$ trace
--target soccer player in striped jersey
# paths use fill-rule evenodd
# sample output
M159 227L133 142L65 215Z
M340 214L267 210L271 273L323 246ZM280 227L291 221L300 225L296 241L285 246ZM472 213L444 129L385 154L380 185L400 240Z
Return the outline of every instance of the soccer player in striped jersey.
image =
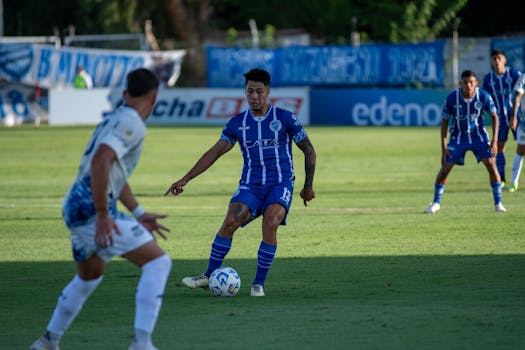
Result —
M512 173L512 178L509 187L509 192L516 192L518 188L518 182L522 168L523 162L525 155L525 119L520 107L520 101L524 93L525 83L525 74L522 74L520 78L517 82L514 88L515 97L514 98L513 111L510 126L512 130L516 130L516 139L517 147L513 162Z
M496 150L498 139L498 117L496 108L492 99L486 91L478 87L478 83L475 73L470 70L465 70L461 76L460 87L448 95L443 106L441 129L442 165L436 177L433 202L425 209L425 213L436 213L440 208L448 174L456 164L463 165L466 152L471 150L476 157L477 161L483 163L488 171L493 195L496 212L502 212L506 211L501 202L501 180L494 161L494 154ZM489 136L484 124L484 113L489 113L492 121L492 140ZM450 136L447 144L447 135L449 131Z
M275 255L277 246L277 230L280 225L284 225L292 200L295 176L292 158L292 141L303 151L305 160L305 182L300 194L305 206L315 197L313 183L316 160L316 153L305 130L294 114L269 104L268 99L270 92L270 75L267 71L255 68L245 74L245 93L249 109L231 118L225 126L219 139L182 178L171 185L165 194L177 195L183 192L183 187L191 180L208 169L217 159L230 150L238 143L243 157L244 163L238 189L232 196L226 216L212 243L210 256L207 269L202 275L186 277L181 281L189 288L208 287L208 279L211 273L220 266L231 247L233 236L236 230L262 215L262 240L259 246L256 272L250 292L250 296L264 296L264 284Z
M145 123L156 103L159 81L153 72L144 68L138 68L127 74L127 85L124 95L124 104L105 116L93 133L81 160L77 177L64 199L62 212L65 224L70 232L73 256L76 264L77 274L62 291L45 333L31 345L30 350L59 350L59 343L63 335L78 314L89 297L102 281L106 265L115 256L121 256L142 269L136 292L135 323L134 339L128 350L155 350L151 337L161 307L164 291L171 267L171 259L160 247L153 236L154 232L165 238L163 231L170 231L157 220L166 216L145 211L133 194L127 180L135 168L139 160L146 131ZM126 215L116 209L119 200L135 218Z
M505 152L510 126L510 120L512 116L513 106L513 89L521 74L519 70L506 66L507 60L503 50L492 50L491 55L490 62L493 70L484 77L482 88L490 94L494 101L497 111L499 119L499 125L498 140L496 158L496 165L501 177L503 187L506 188L506 178L505 174L506 160ZM515 130L512 130L514 136L515 138Z

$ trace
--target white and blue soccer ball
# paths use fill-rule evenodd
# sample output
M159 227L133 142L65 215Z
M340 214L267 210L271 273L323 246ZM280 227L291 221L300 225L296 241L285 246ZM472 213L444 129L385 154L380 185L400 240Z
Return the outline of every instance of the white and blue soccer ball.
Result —
M233 296L239 291L241 284L241 280L239 275L236 270L230 267L220 267L212 272L209 278L209 288L215 296Z

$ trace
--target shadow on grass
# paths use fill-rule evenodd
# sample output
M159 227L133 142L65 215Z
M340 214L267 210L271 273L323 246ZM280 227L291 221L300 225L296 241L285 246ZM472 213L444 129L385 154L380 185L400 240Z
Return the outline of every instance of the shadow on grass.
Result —
M224 264L234 267L241 274L242 286L239 294L232 298L217 298L204 289L192 290L181 286L180 281L183 276L202 272L206 265L206 261L190 260L175 260L154 336L155 342L160 349L328 349L337 347L347 349L524 349L525 309L525 255L488 255L483 256L417 256L276 258L266 284L266 298L253 298L248 296L250 284L254 274L255 260L227 260ZM0 349L24 349L44 330L60 292L74 274L74 265L70 262L0 262L2 285L0 289L1 311ZM61 349L125 349L131 339L134 313L134 296L140 270L120 259L109 264L104 282L92 296L63 339Z

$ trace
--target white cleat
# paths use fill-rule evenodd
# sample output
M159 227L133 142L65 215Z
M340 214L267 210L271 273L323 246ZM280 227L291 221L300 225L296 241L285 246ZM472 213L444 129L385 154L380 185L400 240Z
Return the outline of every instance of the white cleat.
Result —
M440 210L440 203L434 202L433 202L425 209L424 213L434 213Z
M501 202L495 205L495 211L498 212L506 212L506 210L502 204Z
M182 279L182 283L188 287L193 289L198 288L208 288L209 282L209 280L207 276L203 275L199 275L197 276L192 276L186 277Z
M53 342L46 338L47 337L42 336L33 343L29 349L30 350L59 350L59 347L57 343Z
M256 285L252 285L251 289L250 294L252 297L261 297L265 296L264 289L265 288L261 285L254 284Z
M135 342L132 342L128 350L158 350L157 348L153 346L154 345L150 343L144 344L139 344Z

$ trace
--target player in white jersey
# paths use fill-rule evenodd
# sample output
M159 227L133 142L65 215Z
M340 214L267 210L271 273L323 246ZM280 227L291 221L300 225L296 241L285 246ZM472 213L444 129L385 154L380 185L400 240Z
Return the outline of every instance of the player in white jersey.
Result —
M31 345L30 350L58 350L60 340L88 298L101 282L106 265L113 256L120 256L140 267L142 271L136 293L136 310L134 326L134 339L129 350L154 350L151 337L161 305L165 287L171 267L171 259L159 246L153 236L155 232L165 239L168 229L156 220L166 216L146 212L134 196L127 181L138 163L146 131L145 121L151 113L156 102L159 80L151 70L140 68L128 73L127 86L123 94L124 104L111 113L107 114L94 131L83 155L76 179L64 199L63 214L65 225L70 230L73 254L78 273L63 290L45 333ZM117 210L117 201L121 202L134 217L130 217Z
M525 85L525 74L522 74L520 78L516 83L514 90L515 95L514 98L513 110L510 125L511 129L516 131L516 137L517 147L513 162L511 183L509 187L509 192L516 192L518 188L518 184L521 171L522 170L523 160L525 156L525 117L521 113L521 118L519 117L520 101L524 93Z
M221 265L231 246L234 233L239 227L247 224L262 214L262 240L259 246L256 272L250 292L251 296L264 296L264 283L275 256L277 245L277 228L284 223L291 204L295 177L292 158L292 141L304 152L306 173L304 185L300 193L304 205L315 197L313 189L313 181L316 159L316 153L303 127L292 113L272 106L268 103L270 74L262 69L253 69L245 75L245 94L250 108L230 119L224 128L220 139L201 157L190 171L179 180L171 185L165 194L177 195L183 192L183 187L191 180L206 170L221 156L233 148L235 143L239 143L244 162L242 173L238 189L231 198L227 214L221 227L217 233L212 244L207 270L202 275L186 277L182 282L190 288L208 287L208 279L212 272Z

